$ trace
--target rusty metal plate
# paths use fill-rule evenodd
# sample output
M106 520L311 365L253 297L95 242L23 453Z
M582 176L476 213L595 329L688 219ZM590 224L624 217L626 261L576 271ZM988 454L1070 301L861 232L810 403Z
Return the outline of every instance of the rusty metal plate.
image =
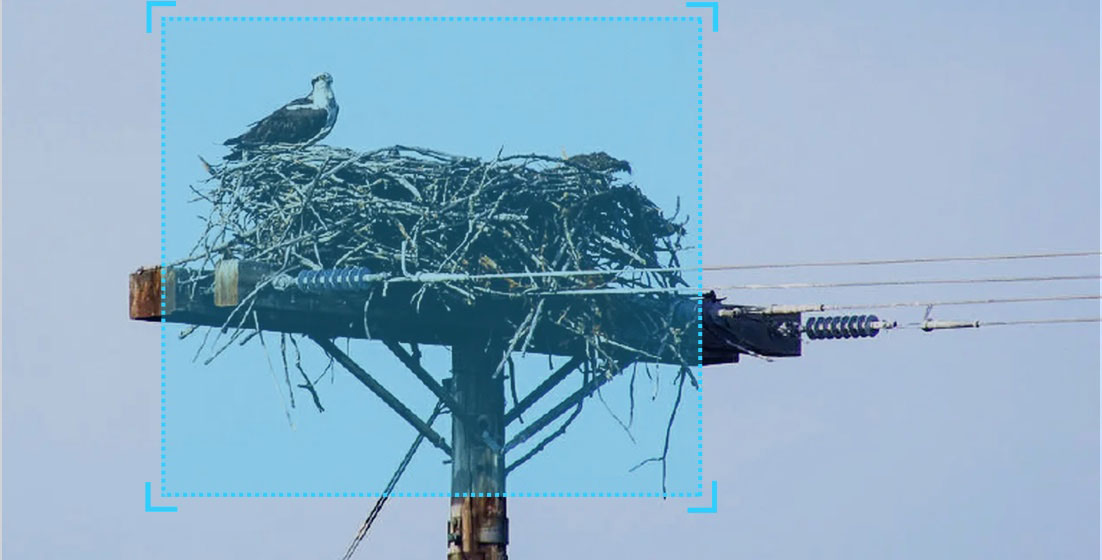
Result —
M129 315L131 319L140 320L156 320L169 313L175 309L175 271L168 269L165 280L165 294L163 311L161 290L162 278L162 270L160 266L150 268L142 268L131 274L129 278Z

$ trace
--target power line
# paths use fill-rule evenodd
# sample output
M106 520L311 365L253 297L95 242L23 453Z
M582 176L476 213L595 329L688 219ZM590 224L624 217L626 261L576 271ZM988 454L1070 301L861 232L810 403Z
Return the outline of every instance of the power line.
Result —
M374 273L363 267L358 267L316 270L303 270L295 277L288 276L273 282L278 290L294 285L304 289L324 289L333 287L354 288L380 282L387 283L421 283L458 282L512 279L558 278L584 276L617 276L625 274L642 274L715 271L864 266L948 262L1014 260L1078 257L1102 255L1099 251L1081 251L981 256L929 257L871 260L831 261L792 263L717 265L702 267L660 267L576 270L510 272L479 274L444 272L407 272L404 267L400 276L384 272Z
M1102 275L1090 275L1001 277L987 278L937 279L875 281L845 282L807 283L753 284L726 285L708 287L704 290L759 290L870 287L928 285L1006 283L1040 282L1084 280L1100 280ZM655 288L625 287L616 288L573 289L541 292L532 295L550 296L557 295L604 295L666 293L697 294L702 290L694 288L674 287Z
M342 560L349 560L355 552L358 546L366 536L372 525L410 462L418 448L424 439L423 435L419 433L415 439L390 480L381 496L377 500L374 506L361 526L357 534L342 557ZM436 405L426 424L430 426L441 413L444 407L443 401L439 401Z
M991 326L1011 326L1057 324L1090 323L1097 323L1102 322L1102 317L1078 317L1076 318L1052 318L994 321L955 321L927 320L902 324L896 324L886 328L895 329L920 329L928 332L936 330L970 328L977 328Z
M1061 275L1039 276L996 277L978 278L899 280L844 282L809 283L756 284L718 286L712 289L798 289L821 288L873 287L896 286L929 285L1006 283L1039 282L1085 280L1095 280L1102 279L1102 275L1094 275Z
M1060 295L1054 296L1003 298L902 302L858 304L833 305L829 304L761 306L765 312L780 313L792 311L808 312L878 309L917 307L930 307L975 305L1062 301L1095 300L1102 299L1101 295Z
M1095 323L1102 322L1102 317L1085 317L1081 318L1064 318L1036 319L1001 321L990 321L980 322L981 326L1003 326L1026 325L1051 324L1076 323Z
M1102 255L1101 251L1080 251L1076 252L1060 252L1012 254L977 256L920 257L916 258L881 259L867 260L833 261L794 263L756 264L746 265L727 265L702 267L704 271L736 270L827 267L860 266L954 262L981 262L986 261L1039 259L1094 256Z
M513 278L540 278L609 275L618 275L624 273L646 273L745 270L803 268L888 265L951 262L973 262L1081 257L1102 255L1101 251L1078 251L1074 252L1031 253L978 256L956 256L837 261L820 261L789 263L770 263L717 265L698 267L664 267L587 270L574 270L531 272L514 272L472 275L463 275L468 280L487 280Z

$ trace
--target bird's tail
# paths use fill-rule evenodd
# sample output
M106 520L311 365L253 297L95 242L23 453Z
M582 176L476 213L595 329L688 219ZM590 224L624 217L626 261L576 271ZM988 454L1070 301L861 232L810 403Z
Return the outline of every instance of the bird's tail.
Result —
M210 163L205 160L202 156L198 156L203 168L208 174L213 175L215 174L214 170Z

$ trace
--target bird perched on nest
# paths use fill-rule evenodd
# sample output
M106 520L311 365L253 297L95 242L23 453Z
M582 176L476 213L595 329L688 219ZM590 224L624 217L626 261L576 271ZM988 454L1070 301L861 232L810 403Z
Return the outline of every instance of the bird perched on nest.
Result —
M226 159L238 159L243 149L274 144L293 144L303 146L309 146L319 141L329 134L335 123L339 109L332 90L332 76L327 73L321 73L312 79L312 90L307 96L296 99L278 109L268 116L251 124L249 130L239 136L226 140L223 145L233 146L234 152Z
M581 154L565 158L566 162L588 169L602 173L621 172L631 173L631 169L628 162L614 158L602 151L588 154Z

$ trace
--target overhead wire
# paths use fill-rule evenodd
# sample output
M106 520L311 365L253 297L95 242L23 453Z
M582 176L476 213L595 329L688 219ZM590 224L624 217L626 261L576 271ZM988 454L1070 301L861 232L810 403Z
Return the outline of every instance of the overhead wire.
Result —
M856 266L867 266L954 262L976 262L1010 260L1023 260L1076 257L1097 256L1102 255L1101 251L1076 251L1070 252L1030 253L977 256L956 256L857 260L841 261L829 261L794 263L786 263L707 266L701 268L705 271L769 269Z
M1102 322L1102 317L1081 317L1079 318L1060 318L1038 319L1013 320L1003 321L984 321L980 322L981 326L1004 326L1027 325L1052 324L1081 323L1095 323Z
M977 321L957 322L960 326L976 328L991 326L1011 326L1034 325L1057 324L1090 323L1098 323L1102 322L1102 317L1076 317L1064 318L1055 318L1026 319L1018 320L990 321L975 320ZM896 329L910 329L931 330L925 327L928 321L897 324L891 328Z
M692 267L662 267L607 269L513 272L461 275L466 280L476 281L500 279L523 279L588 276L617 275L627 273L654 273L675 272L747 270L834 267L868 266L951 262L977 262L1007 260L1025 260L1097 256L1102 255L1102 251L1075 251L1069 252L1031 253L976 256L956 256L834 261L819 261L788 263L771 263L716 265Z
M359 545L366 536L398 482L420 445L424 439L424 435L419 433L416 437L388 483L384 491L377 499L375 504L346 550L341 560L347 560L351 559ZM430 426L443 411L445 406L443 401L438 401L426 424Z
M869 266L953 262L974 262L1082 257L1102 255L1101 251L1076 251L1070 252L1031 253L978 256L953 256L837 261L821 261L786 263L740 264L717 265L690 267L657 267L575 270L508 272L477 274L428 272L408 273L403 270L403 275L394 276L384 273L363 275L373 280L394 283L406 282L425 283L514 279L560 278L583 276L617 276L623 274L636 274L746 270Z
M1102 300L1102 295L1095 294L1093 295L1067 295L1028 297L971 299L955 300L921 301L878 303L856 304L822 304L800 305L766 306L756 306L748 305L748 307L760 307L769 311L788 309L797 309L802 312L811 312L856 310L920 307L962 306L1038 302L1078 301L1083 300Z
M562 295L643 294L660 293L698 294L702 291L717 290L761 290L872 287L930 285L1006 283L1041 282L1087 280L1102 280L1102 275L1063 275L973 278L901 280L845 282L814 282L763 284L741 284L710 286L702 290L698 288L670 287L651 288L641 287L624 287L556 290L540 292L531 295L549 296Z
M873 287L896 286L933 285L968 284L1005 283L1040 282L1084 280L1095 280L1102 279L1102 275L1065 275L965 278L874 281L805 283L757 284L718 286L711 289L799 289L822 288Z

